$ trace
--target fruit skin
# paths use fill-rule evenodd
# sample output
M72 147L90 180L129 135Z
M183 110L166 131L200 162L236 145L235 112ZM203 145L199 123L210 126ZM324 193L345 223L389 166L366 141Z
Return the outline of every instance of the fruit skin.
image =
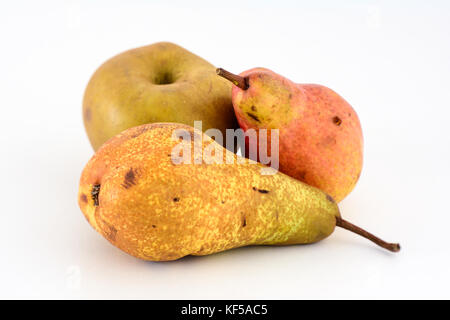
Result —
M175 260L187 255L206 255L246 245L284 245L316 242L330 235L334 230L339 210L332 198L323 192L279 172L273 175L261 175L260 169L265 167L249 159L244 159L225 149L200 131L186 125L169 123L157 123L131 128L116 136L103 145L87 164L81 176L78 198L80 208L91 225L115 246L136 257L146 260L160 261ZM200 154L192 152L191 164L173 164L172 159L172 150L181 140L172 138L173 130L182 128L189 131L191 136L203 137L200 151L212 143L217 152L223 149L224 159L235 160L234 164L194 164L194 158ZM92 190L98 191L98 198L92 196ZM241 165L235 161L239 158L245 162Z
M239 124L244 131L252 128L257 130L262 128L271 129L279 129L279 171L321 189L329 194L338 202L352 191L360 176L363 163L363 137L359 118L351 106L339 95L327 87L314 84L297 84L267 69L261 68L255 68L239 74L247 79L249 87L246 91L233 85L232 94L233 104Z
M83 100L83 118L85 127L92 146L96 150L110 138L126 129L143 124L157 122L177 122L194 126L194 120L203 120L203 130L214 128L221 129L225 138L225 128L238 128L231 102L231 84L226 80L216 76L214 66L178 45L166 42L161 42L124 52L110 59L100 66L88 83ZM169 84L156 84L161 83L173 82Z

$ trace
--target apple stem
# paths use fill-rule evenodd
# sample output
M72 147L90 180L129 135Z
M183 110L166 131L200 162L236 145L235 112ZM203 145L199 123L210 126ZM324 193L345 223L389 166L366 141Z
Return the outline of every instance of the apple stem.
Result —
M339 217L336 217L336 225L340 227L360 235L365 238L373 242L379 246L393 252L397 252L400 251L400 245L397 243L389 243L360 228L360 227L356 226L349 222Z
M216 73L220 76L230 81L235 85L243 90L247 90L249 88L248 79L244 77L231 73L221 68L216 68Z

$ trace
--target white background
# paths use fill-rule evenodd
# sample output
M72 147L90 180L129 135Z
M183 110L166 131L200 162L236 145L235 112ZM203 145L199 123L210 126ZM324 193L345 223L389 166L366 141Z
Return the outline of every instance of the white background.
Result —
M449 188L450 138L450 4L444 1L360 1L202 1L147 1L100 1L93 4L82 1L27 1L2 2L0 6L0 29L1 167L0 298L230 298L267 299L334 298L449 298L450 274L450 192ZM175 42L215 64L237 73L256 66L267 67L299 83L307 82L327 85L345 97L359 114L365 137L365 162L362 176L354 192L340 204L344 217L390 241L398 241L403 245L401 253L391 254L344 230L339 230L321 243L305 246L244 248L204 257L189 257L175 262L159 263L140 261L113 247L90 227L77 206L78 180L82 169L93 153L83 127L81 113L82 96L88 80L97 67L108 58L125 50L163 40Z

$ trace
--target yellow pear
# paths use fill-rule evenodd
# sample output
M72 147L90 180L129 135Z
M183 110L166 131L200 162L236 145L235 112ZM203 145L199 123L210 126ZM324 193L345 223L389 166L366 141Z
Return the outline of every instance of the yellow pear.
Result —
M189 126L173 123L155 123L129 129L116 136L103 145L87 164L81 176L78 198L80 208L91 225L115 246L136 257L147 260L160 261L174 260L189 255L206 255L238 247L252 245L283 245L313 243L329 236L337 225L358 233L391 251L399 251L399 245L387 243L342 219L337 204L330 196L316 188L278 172L263 171L268 168L251 160L240 157L224 148L208 136Z

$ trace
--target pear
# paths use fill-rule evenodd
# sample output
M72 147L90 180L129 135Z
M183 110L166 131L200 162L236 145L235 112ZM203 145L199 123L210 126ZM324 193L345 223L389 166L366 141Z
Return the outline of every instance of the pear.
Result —
M232 101L239 124L244 131L255 129L279 130L279 170L288 175L321 189L329 194L338 202L345 198L353 189L360 177L363 161L363 137L360 122L356 113L348 102L335 92L325 86L314 84L297 84L267 69L261 68L252 69L236 75L219 68L216 73L234 83L232 91Z
M224 135L227 128L234 128L238 127L234 114L231 99L231 84L225 80L216 76L214 66L198 56L177 45L166 42L161 42L124 52L110 59L98 68L91 78L85 91L83 102L83 118L86 130L92 146L96 150L107 140L126 129L143 124L157 122L176 122L183 123L193 126L196 119L202 121L202 129L206 131L211 128L216 128L222 131Z
M81 175L78 198L79 205L89 223L111 243L129 254L145 260L160 261L175 260L188 255L206 255L234 248L251 245L283 245L313 243L328 237L337 225L360 234L389 250L397 252L400 248L398 244L387 243L342 219L336 202L324 192L281 173L261 175L261 170L268 168L249 159L242 158L224 148L212 139L198 130L182 124L166 123L155 123L128 129L105 143L87 164ZM181 130L189 137L180 140L174 133ZM182 153L184 161L180 162L178 158Z

